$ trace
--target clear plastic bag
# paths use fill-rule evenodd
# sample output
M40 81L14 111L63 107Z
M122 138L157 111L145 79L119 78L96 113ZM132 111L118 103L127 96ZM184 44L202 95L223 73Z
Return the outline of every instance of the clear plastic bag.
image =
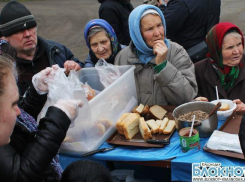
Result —
M46 115L47 110L50 106L55 104L59 99L68 99L81 100L83 104L83 105L80 109L79 107L78 115L76 119L72 125L74 125L75 126L69 128L65 139L66 143L81 142L86 136L87 135L85 127L82 127L91 121L91 116L90 107L83 88L82 89L82 84L79 80L78 76L75 71L70 71L68 78L65 74L65 69L61 68L57 69L57 70L50 74L50 77L47 78L47 83L49 87L49 91L48 93L47 100L38 117L37 121L39 122L41 118L42 118ZM66 148L67 151L73 151L73 148Z
M99 59L95 66L95 67L98 72L100 79L101 83L103 84L105 88L107 87L115 81L121 76L121 73L117 67L109 63L108 63L103 59Z

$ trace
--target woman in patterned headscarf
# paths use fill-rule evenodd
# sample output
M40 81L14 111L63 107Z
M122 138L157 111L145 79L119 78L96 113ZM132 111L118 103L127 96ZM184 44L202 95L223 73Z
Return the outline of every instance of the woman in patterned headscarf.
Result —
M209 101L216 100L216 95L215 86L218 86L219 99L228 99L233 100L233 102L237 103L237 111L245 110L245 105L242 103L245 102L245 94L242 92L245 88L245 77L244 56L243 52L244 48L244 38L242 33L240 29L235 25L231 23L227 22L223 22L216 25L211 29L207 35L206 41L209 51L207 58L195 64L195 69L198 86L198 95L203 97L198 97L197 100L202 100L204 101L211 100Z
M172 42L166 38L166 26L164 17L160 9L152 5L140 5L132 11L129 17L129 27L131 40L132 40L129 46L120 51L115 60L115 64L122 65L136 65L135 73L135 77L138 99L139 103L152 105L156 104L161 105L179 105L193 100L197 93L197 86L194 71L194 66L187 53L181 46L176 43Z
M84 38L89 49L89 54L86 60L85 59L85 63L84 67L94 67L98 60L102 58L106 60L109 63L114 64L114 61L115 57L120 50L126 46L124 46L119 44L117 39L116 34L110 24L104 20L100 19L95 19L88 22L85 27L84 34Z

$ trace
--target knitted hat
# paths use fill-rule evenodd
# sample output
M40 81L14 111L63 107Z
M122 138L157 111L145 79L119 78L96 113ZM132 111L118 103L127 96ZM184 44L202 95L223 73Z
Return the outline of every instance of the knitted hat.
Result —
M36 27L37 24L35 20L33 15L31 13L25 6L20 3L16 1L9 1L2 10L1 14L0 29L2 35L5 36L9 36L20 31L34 27Z

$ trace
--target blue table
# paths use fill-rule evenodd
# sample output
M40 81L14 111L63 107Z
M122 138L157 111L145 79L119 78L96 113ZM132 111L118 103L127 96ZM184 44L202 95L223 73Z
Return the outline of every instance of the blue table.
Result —
M185 153L183 153L180 147L179 136L176 131L171 138L171 144L163 148L142 148L134 147L120 146L111 151L103 153L99 153L88 157L85 159L89 159L103 161L132 161L145 162L146 166L151 161L161 161L166 163L171 162L171 170L171 176L173 181L191 181L192 173L192 163L199 163L203 162L210 163L218 162L222 164L222 166L245 166L245 161L237 159L216 155L211 153L205 152L202 148L208 140L208 138L204 138L200 139L201 149L197 150L193 149ZM82 159L81 156L72 156L60 154L60 160L63 167L65 167L72 162L77 160ZM100 148L112 146L105 142ZM223 121L219 121L218 129L223 123ZM170 166L166 165L164 166L158 166L161 167L170 167ZM173 160L167 160L171 158Z

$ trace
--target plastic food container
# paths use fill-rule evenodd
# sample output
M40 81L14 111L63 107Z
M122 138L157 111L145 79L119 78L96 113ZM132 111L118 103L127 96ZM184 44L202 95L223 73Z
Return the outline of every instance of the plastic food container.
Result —
M231 101L233 100L223 99L218 99L220 100L215 100L210 102L215 104L215 105L219 102L223 103L227 103L229 105L230 109L226 111L217 111L218 119L218 120L223 121L221 120L226 120L233 112L236 107L236 104Z
M76 128L77 135L80 135L79 140L74 142L71 140L68 142L63 142L60 152L62 153L77 154L82 154L94 150L98 149L116 130L115 125L117 120L121 115L123 113L127 112L131 112L132 108L138 104L136 92L136 88L135 84L134 73L135 66L126 65L124 66L117 66L122 74L119 78L106 88L105 89L103 85L100 81L100 79L96 69L94 68L85 68L81 69L78 73L80 79L84 84L86 81L89 86L96 90L98 94L91 100L90 99L89 103L91 114L91 121L83 122L78 126ZM102 129L98 126L101 126L101 122L106 128Z

